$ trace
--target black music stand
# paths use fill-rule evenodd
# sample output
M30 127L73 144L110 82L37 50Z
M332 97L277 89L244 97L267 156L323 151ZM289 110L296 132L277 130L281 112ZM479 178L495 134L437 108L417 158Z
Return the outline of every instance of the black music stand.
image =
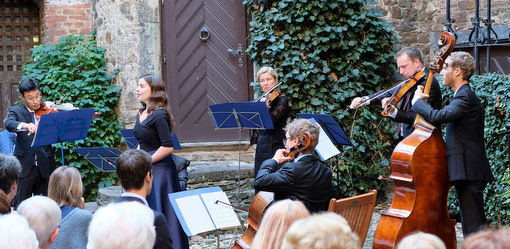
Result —
M268 129L274 129L269 111L265 102L250 102L244 103L227 103L211 105L209 107L210 112L216 125L216 130L225 129L239 129L239 155L238 178L238 203L239 205L240 187L240 178L241 146L241 135L242 129L255 129L259 130Z
M87 148L75 148L74 151L76 152L102 171L107 172L114 172L116 169L115 164L117 157L123 153L117 149L109 147L89 147Z
M57 143L61 143L62 163L64 166L63 142L68 142L85 139L87 136L95 110L93 109L74 109L76 110L58 112L41 115L39 123L31 146L33 147L47 145Z
M348 145L352 146L353 145L340 126L330 115L326 114L314 114L300 113L296 114L301 118L310 119L312 118L316 120L318 124L320 124L323 129L334 144L341 145Z
M134 136L133 129L124 129L120 131L126 142L129 148L132 149L136 147L137 146L139 142L138 141ZM176 150L182 150L182 146L181 146L179 141L174 131L172 134L172 136L173 148Z

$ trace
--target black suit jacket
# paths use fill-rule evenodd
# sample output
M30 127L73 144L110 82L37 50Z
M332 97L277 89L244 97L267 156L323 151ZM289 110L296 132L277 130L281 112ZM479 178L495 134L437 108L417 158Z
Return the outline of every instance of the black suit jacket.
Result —
M156 231L156 239L153 249L172 249L172 241L170 237L170 234L166 218L162 213L153 210L154 214L154 224ZM146 204L140 199L136 197L126 196L120 196L116 202L129 202L133 201L138 202L144 205Z
M336 190L332 182L332 173L331 169L319 162L312 156L305 156L297 162L288 162L280 166L277 161L272 159L264 160L254 182L254 188L260 191L269 191L275 193L274 201L290 198L294 198L303 202L310 212L327 211L328 206L331 198L337 198Z
M403 135L404 138L411 134L414 130L414 122L416 118L416 113L411 108L411 101L414 96L414 93L418 85L421 85L425 87L430 70L426 69L423 71L426 75L418 81L415 86L408 90L407 93L403 95L400 101L401 104L399 109L395 118L391 118L394 122L402 123ZM438 82L434 77L432 81L431 89L429 94L430 96L427 101L435 109L441 109L442 105L442 98L440 86ZM394 89L396 90L386 92L386 93L379 96L371 101L370 105L375 104L380 105L383 98L390 97L397 91L401 88ZM431 123L439 129L437 130L441 132L439 124ZM374 93L376 94L369 95L369 98L372 98L379 93Z
M12 106L9 111L8 117L5 122L5 126L7 130L17 133L16 143L13 155L17 157L22 166L22 171L19 177L23 178L28 176L34 163L35 155L37 155L37 161L42 177L48 179L55 168L55 164L54 153L50 145L35 147L30 147L34 138L34 134L28 135L28 131L22 131L18 132L17 129L18 125L22 122L28 123L32 123L32 118L30 112L24 104L16 106Z
M441 110L435 109L421 99L417 100L412 109L422 116L426 121L436 123L447 123L446 138L446 152L449 177L450 181L462 180L477 181L492 181L494 180L486 154L484 142L484 117L485 113L484 108L477 96L471 89L469 85L465 84L459 88L448 106Z

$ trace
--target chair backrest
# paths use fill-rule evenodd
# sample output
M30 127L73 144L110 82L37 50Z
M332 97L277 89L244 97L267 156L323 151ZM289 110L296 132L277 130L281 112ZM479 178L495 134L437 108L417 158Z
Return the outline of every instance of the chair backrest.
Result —
M328 212L334 212L344 217L348 222L352 230L358 235L360 239L361 247L363 246L370 224L373 211L375 204L377 192L376 190L373 190L369 193L355 196L342 199L331 199L328 208Z

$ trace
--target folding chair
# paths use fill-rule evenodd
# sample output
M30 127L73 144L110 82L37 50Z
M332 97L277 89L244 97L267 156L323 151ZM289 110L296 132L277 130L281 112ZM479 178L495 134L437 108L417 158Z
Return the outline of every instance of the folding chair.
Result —
M359 236L360 240L361 246L363 246L368 231L370 226L371 220L372 215L375 204L377 192L376 190L373 190L369 193L355 196L342 199L331 199L328 208L328 212L334 212L340 215L345 218L348 222L352 230Z

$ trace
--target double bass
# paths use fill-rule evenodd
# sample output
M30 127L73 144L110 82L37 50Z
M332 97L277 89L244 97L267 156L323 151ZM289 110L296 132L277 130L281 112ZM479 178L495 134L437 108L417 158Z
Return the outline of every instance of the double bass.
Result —
M456 242L455 221L450 218L448 212L448 193L451 186L449 180L446 159L446 146L439 131L432 125L428 123L417 114L413 133L401 141L394 149L391 160L392 173L390 178L394 180L394 197L388 211L382 215L374 236L373 245L375 249L395 248L399 241L407 235L419 231L434 234L443 240L447 248L456 249ZM429 93L434 72L440 72L444 62L451 52L455 44L455 38L450 32L442 32L439 38L440 49L436 54L430 67L430 71L424 91L425 95Z

